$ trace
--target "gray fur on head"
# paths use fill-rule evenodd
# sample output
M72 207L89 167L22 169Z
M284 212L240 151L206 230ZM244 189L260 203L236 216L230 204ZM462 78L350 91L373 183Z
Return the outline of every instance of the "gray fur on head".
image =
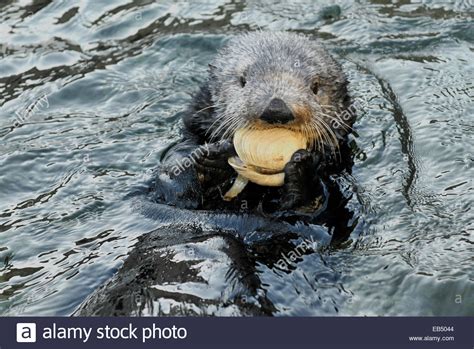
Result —
M334 119L339 120L341 113L344 109L347 95L347 81L339 65L319 43L301 34L282 32L252 32L234 37L221 51L210 66L209 88L216 113L216 119L209 132L213 137L231 138L236 129L244 126L251 127L260 124L258 119L272 98L281 98L296 116L296 120L285 126L305 133L311 139L313 147L325 144L336 146L335 138L337 137L331 125Z

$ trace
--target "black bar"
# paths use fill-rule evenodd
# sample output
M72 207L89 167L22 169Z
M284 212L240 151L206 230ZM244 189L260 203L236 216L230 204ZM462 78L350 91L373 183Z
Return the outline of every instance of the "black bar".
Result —
M78 348L174 348L178 349L195 348L217 349L226 348L246 349L257 348L312 348L337 349L341 348L388 349L424 349L473 348L474 318L446 317L401 317L361 318L347 317L331 318L323 317L301 318L127 318L90 318L42 317L2 317L0 321L0 349L29 348L71 349ZM32 332L21 324L17 333L17 323L36 323L36 343L17 343L17 334L26 341ZM132 339L97 339L100 334L115 337L119 332ZM60 336L69 331L70 339L48 339L50 335ZM155 339L143 338L154 333ZM129 335L129 326L136 337Z

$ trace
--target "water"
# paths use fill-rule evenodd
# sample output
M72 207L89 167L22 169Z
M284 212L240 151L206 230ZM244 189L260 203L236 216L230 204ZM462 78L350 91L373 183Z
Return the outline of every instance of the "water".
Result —
M323 5L312 2L203 1L190 4L176 1L37 1L3 1L0 8L0 315L70 315L88 295L117 271L139 236L158 227L159 223L134 211L127 195L145 186L164 149L179 138L180 117L192 95L205 78L207 65L229 36L245 30L292 30L317 37L338 57L350 79L350 92L361 107L355 127L355 165L345 184L354 194L348 204L356 216L351 236L342 246L305 255L288 274L259 263L255 271L276 315L474 315L473 226L474 125L473 121L474 35L472 1L341 1ZM219 296L219 289L196 289L195 295ZM221 258L209 243L209 258Z

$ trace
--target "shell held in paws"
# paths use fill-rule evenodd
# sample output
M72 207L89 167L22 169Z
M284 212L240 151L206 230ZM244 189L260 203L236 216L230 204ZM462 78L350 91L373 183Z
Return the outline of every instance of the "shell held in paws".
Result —
M234 137L234 146L238 156L244 164L253 166L262 169L262 172L274 173L283 171L284 167L290 160L292 155L298 150L307 148L307 140L301 133L285 128L271 128L267 129L240 129L235 132Z
M245 180L264 186L282 186L284 183L284 171L285 166L290 160L293 154L300 149L307 149L308 140L300 133L284 128L271 128L269 129L240 129L235 132L234 137L234 146L238 157L233 157L229 158L228 163L238 172L238 177L229 191L225 194L224 199L229 200L238 195L244 188L246 183Z

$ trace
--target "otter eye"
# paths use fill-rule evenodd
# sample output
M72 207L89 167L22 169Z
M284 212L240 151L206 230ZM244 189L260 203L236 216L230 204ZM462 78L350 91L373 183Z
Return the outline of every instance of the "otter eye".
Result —
M319 90L319 86L318 83L314 82L316 83L314 83L311 85L311 89L314 94L317 94Z
M241 87L244 87L246 83L246 80L244 76L240 76L239 80Z

